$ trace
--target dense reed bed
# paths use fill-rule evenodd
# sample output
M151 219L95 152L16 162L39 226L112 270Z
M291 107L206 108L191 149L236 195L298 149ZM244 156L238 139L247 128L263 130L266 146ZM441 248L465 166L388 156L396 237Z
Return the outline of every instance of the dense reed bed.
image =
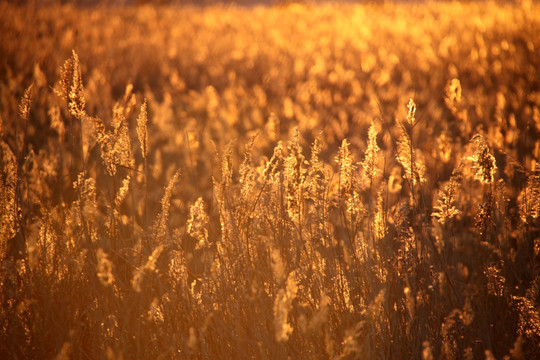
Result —
M365 5L286 5L270 7L129 7L123 8L17 7L2 3L0 29L0 357L27 359L283 358L392 359L534 359L540 354L540 7L529 2L510 5L485 2Z

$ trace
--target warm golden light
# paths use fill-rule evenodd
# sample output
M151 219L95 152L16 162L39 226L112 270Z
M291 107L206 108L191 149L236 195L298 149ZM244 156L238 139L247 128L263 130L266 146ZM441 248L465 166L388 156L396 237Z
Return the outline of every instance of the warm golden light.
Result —
M104 4L46 5L44 0L18 5L0 2L0 356L4 359L394 359L540 359L540 6L530 1L504 2L291 3L283 0L271 5L240 0L245 6L226 4L169 6Z

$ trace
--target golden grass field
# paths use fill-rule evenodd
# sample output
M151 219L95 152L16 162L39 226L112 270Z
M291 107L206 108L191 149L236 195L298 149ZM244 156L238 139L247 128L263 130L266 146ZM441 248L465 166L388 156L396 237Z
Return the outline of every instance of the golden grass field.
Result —
M291 4L271 6L144 7L43 7L0 4L0 359L532 359L540 357L540 5L525 1L514 3Z

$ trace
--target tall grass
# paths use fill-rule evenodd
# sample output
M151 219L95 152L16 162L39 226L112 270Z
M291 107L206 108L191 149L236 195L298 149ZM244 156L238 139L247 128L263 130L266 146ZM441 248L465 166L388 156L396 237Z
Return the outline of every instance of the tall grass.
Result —
M536 4L428 4L424 5L291 5L268 8L127 8L114 15L106 10L65 7L36 10L0 5L6 17L0 37L4 57L0 79L0 283L0 354L2 358L385 358L489 358L528 359L540 356L540 169L540 106L537 50L540 46L540 13ZM35 21L36 27L26 26L25 15Z

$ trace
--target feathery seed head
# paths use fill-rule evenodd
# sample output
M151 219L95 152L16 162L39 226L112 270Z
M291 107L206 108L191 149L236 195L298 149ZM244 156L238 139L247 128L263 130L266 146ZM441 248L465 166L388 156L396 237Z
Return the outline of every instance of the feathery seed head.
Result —
M447 220L452 218L460 214L461 212L456 206L459 194L460 183L461 177L461 166L454 170L450 179L443 189L438 191L437 205L433 206L435 211L432 214L432 216L436 217L441 224L444 224Z
M410 127L414 126L416 120L415 117L416 109L416 105L413 99L409 99L409 101L407 105L408 113L406 119L406 121Z
M475 153L467 158L472 161L472 168L475 179L485 184L489 184L493 183L496 174L497 168L494 156L490 153L488 145L484 137L480 134L476 134L471 140L475 146Z
M139 115L137 119L137 130L138 138L141 146L142 158L146 159L148 151L148 145L147 122L148 119L147 114L147 101L145 100L141 106Z
M31 93L33 88L33 84L31 84L25 91L20 103L19 108L19 112L21 119L28 121L30 112L31 98Z
M377 143L377 130L373 121L368 131L368 145L365 154L364 160L361 164L363 169L363 173L364 183L367 185L373 184L376 178L380 175L381 171L377 166L378 160L378 152L380 149Z
M77 54L73 49L72 56L72 77L68 95L69 103L68 101L69 109L70 113L75 117L82 119L86 115L85 108L85 97L83 89L82 79L80 66L79 59Z
M187 223L187 231L190 236L194 237L197 241L196 248L198 249L202 248L208 244L208 232L209 218L204 209L204 201L200 196L196 201L190 208L190 217Z

